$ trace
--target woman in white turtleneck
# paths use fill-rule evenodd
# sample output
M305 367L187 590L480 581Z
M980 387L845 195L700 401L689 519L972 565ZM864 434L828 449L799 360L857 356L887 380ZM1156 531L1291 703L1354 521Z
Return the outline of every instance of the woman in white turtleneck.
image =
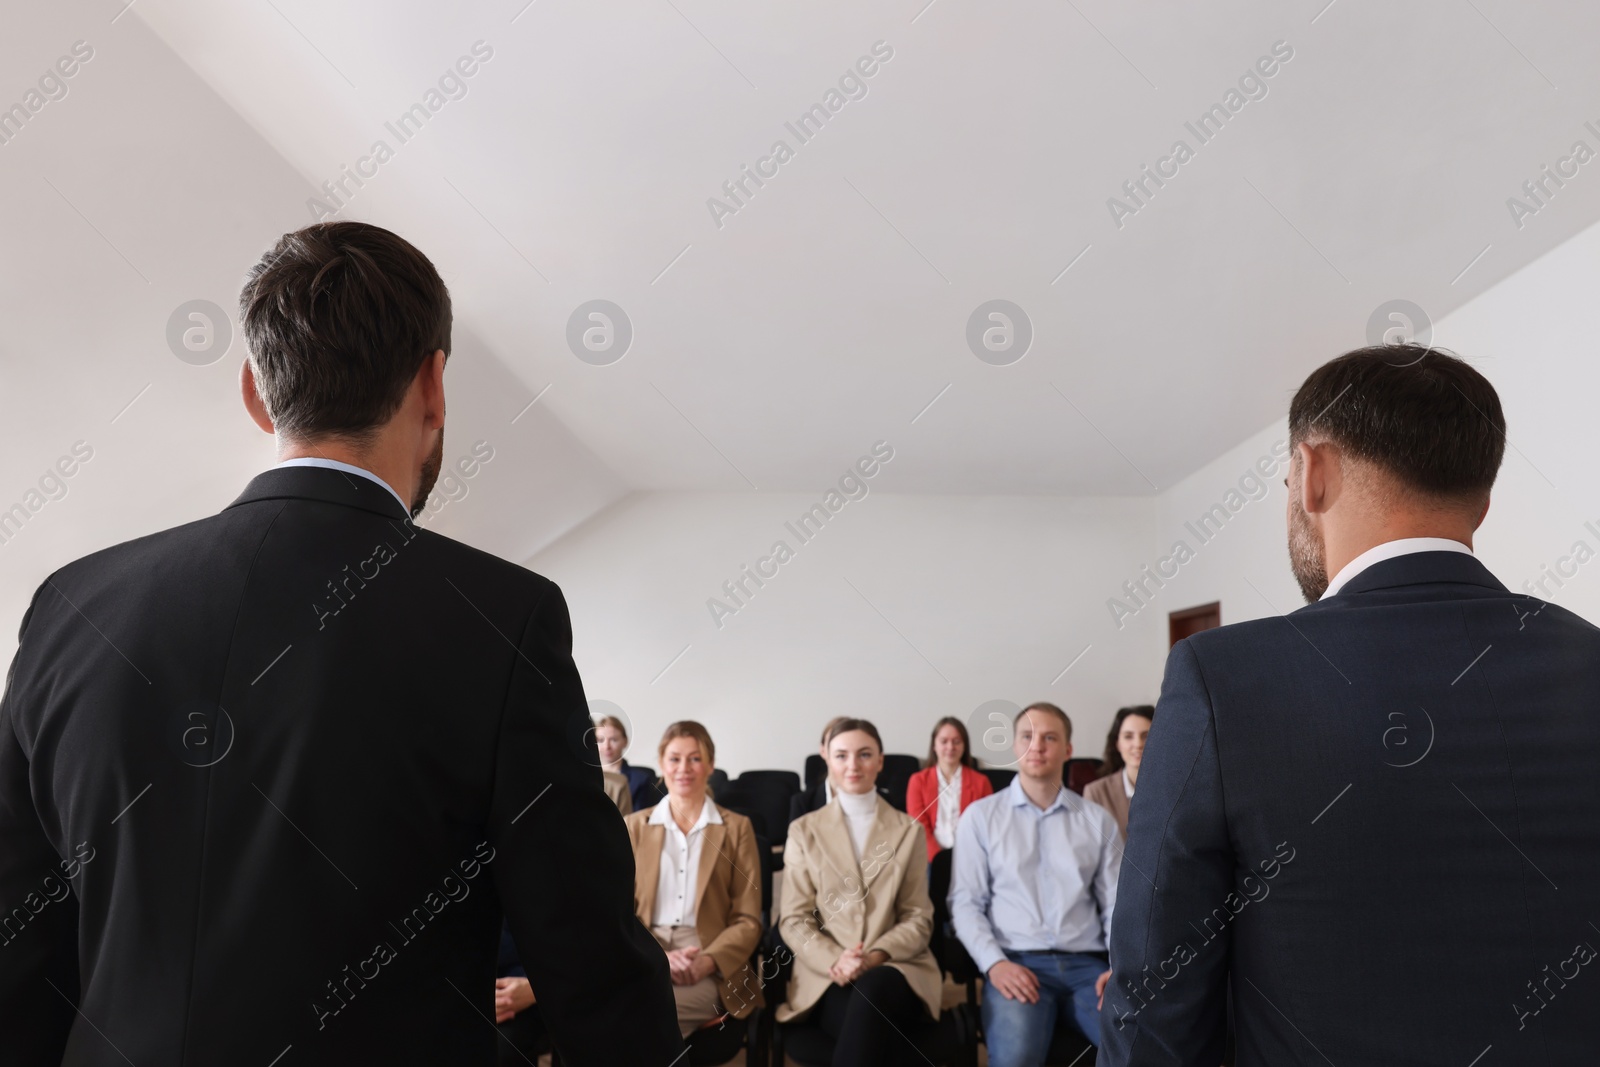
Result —
M917 821L890 806L876 792L876 779L883 765L882 743L876 728L865 720L845 719L832 723L825 747L835 794L831 803L792 822L787 840L779 930L796 960L785 1003L776 1010L779 1023L807 1016L835 1040L834 1067L887 1067L924 1062L910 1040L937 1019L941 995L941 974L929 948L933 908L927 890L925 833Z

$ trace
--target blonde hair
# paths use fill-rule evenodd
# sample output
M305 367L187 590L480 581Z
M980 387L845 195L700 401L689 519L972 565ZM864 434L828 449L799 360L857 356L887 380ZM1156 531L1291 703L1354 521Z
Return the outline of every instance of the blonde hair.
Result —
M696 740L699 746L702 757L708 765L715 766L715 746L707 729L697 721L685 720L672 723L665 729L658 747L658 764L663 757L668 744L675 739L688 738Z
M609 726L619 731L625 743L629 740L629 735L626 727L618 717L611 715L604 715L593 719L593 726L597 731L600 727Z

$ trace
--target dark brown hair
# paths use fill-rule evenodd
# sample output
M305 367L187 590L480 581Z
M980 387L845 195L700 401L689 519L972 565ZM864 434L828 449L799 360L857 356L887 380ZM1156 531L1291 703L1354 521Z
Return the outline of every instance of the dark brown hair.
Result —
M1125 719L1131 716L1141 716L1153 722L1155 707L1148 705L1120 707L1116 713L1107 738L1105 753L1102 760L1101 777L1121 771L1125 764L1117 745L1118 738Z
M449 293L431 262L415 247L388 230L358 221L319 223L285 235L251 268L240 295L240 317L260 397L278 433L300 441L332 434L364 441L396 412L423 361L438 349L449 355L452 315Z
M1031 711L1042 711L1055 716L1062 722L1065 732L1065 741L1070 744L1072 733L1072 724L1066 713L1059 707L1049 702L1036 702L1022 709L1014 718L1013 723L1014 728L1024 715Z
M856 718L840 717L832 721L824 738L824 746L830 745L832 740L844 733L854 731L861 731L867 733L877 744L881 753L883 749L883 744L878 730L870 721Z
M978 765L976 757L972 753L969 733L966 726L959 718L948 716L937 721L930 736L929 753L923 767L937 766L936 740L941 729L946 726L953 726L958 730L963 744L963 754L961 760L963 766L974 768Z
M1333 359L1312 373L1293 397L1288 419L1290 447L1304 441L1326 440L1393 475L1410 490L1445 500L1482 499L1493 485L1504 454L1507 427L1497 393L1486 378L1454 354L1414 344L1360 348Z

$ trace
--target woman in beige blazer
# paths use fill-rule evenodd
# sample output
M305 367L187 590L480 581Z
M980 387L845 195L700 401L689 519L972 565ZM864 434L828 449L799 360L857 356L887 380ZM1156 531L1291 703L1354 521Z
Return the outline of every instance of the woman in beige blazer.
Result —
M835 796L826 806L791 823L786 844L780 932L795 960L786 1002L776 1010L779 1023L807 1016L835 1039L834 1067L869 1065L876 1067L923 1062L907 1038L939 1016L942 974L929 948L933 911L928 893L925 833L920 823L881 800L874 787L883 762L881 737L866 720L845 719L832 724L826 747Z
M752 825L746 817L718 807L708 795L708 781L714 767L714 744L702 724L686 720L669 725L658 748L660 771L669 793L658 805L625 817L636 859L635 902L637 918L649 927L668 957L683 1036L727 1014L741 1019L762 1003L759 973L748 964L762 933L759 855Z
M1126 841L1129 809L1136 784L1143 751L1153 720L1155 709L1151 706L1131 706L1118 709L1108 736L1101 777L1088 784L1083 791L1084 798L1098 804L1108 810L1118 825L1122 838Z

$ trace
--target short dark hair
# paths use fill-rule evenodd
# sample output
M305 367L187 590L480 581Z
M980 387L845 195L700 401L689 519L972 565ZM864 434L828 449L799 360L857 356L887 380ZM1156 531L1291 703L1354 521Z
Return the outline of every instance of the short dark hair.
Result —
M1506 422L1496 390L1481 374L1454 354L1413 343L1360 348L1335 358L1312 373L1293 397L1288 421L1290 445L1325 438L1353 456L1384 469L1410 489L1442 499L1480 498L1490 491L1505 453Z
M279 434L303 440L331 434L364 439L396 412L423 361L437 349L449 354L452 317L449 293L432 263L415 247L390 231L362 222L341 221L316 224L282 236L250 271L240 294L240 317L260 396Z
M1125 763L1117 744L1121 729L1128 716L1142 716L1153 723L1156 707L1149 705L1138 705L1119 708L1108 733L1106 748L1102 759L1101 778L1123 770Z
M1018 712L1013 721L1014 728L1023 716L1033 711L1040 711L1055 716L1063 725L1065 732L1064 740L1070 743L1072 734L1072 724L1066 713L1058 706L1048 702L1036 702L1029 705Z
M976 769L978 765L977 758L973 755L969 732L965 724L958 717L946 716L936 722L930 736L930 747L924 767L936 766L938 762L936 743L939 732L946 726L952 726L959 732L963 746L962 765Z

